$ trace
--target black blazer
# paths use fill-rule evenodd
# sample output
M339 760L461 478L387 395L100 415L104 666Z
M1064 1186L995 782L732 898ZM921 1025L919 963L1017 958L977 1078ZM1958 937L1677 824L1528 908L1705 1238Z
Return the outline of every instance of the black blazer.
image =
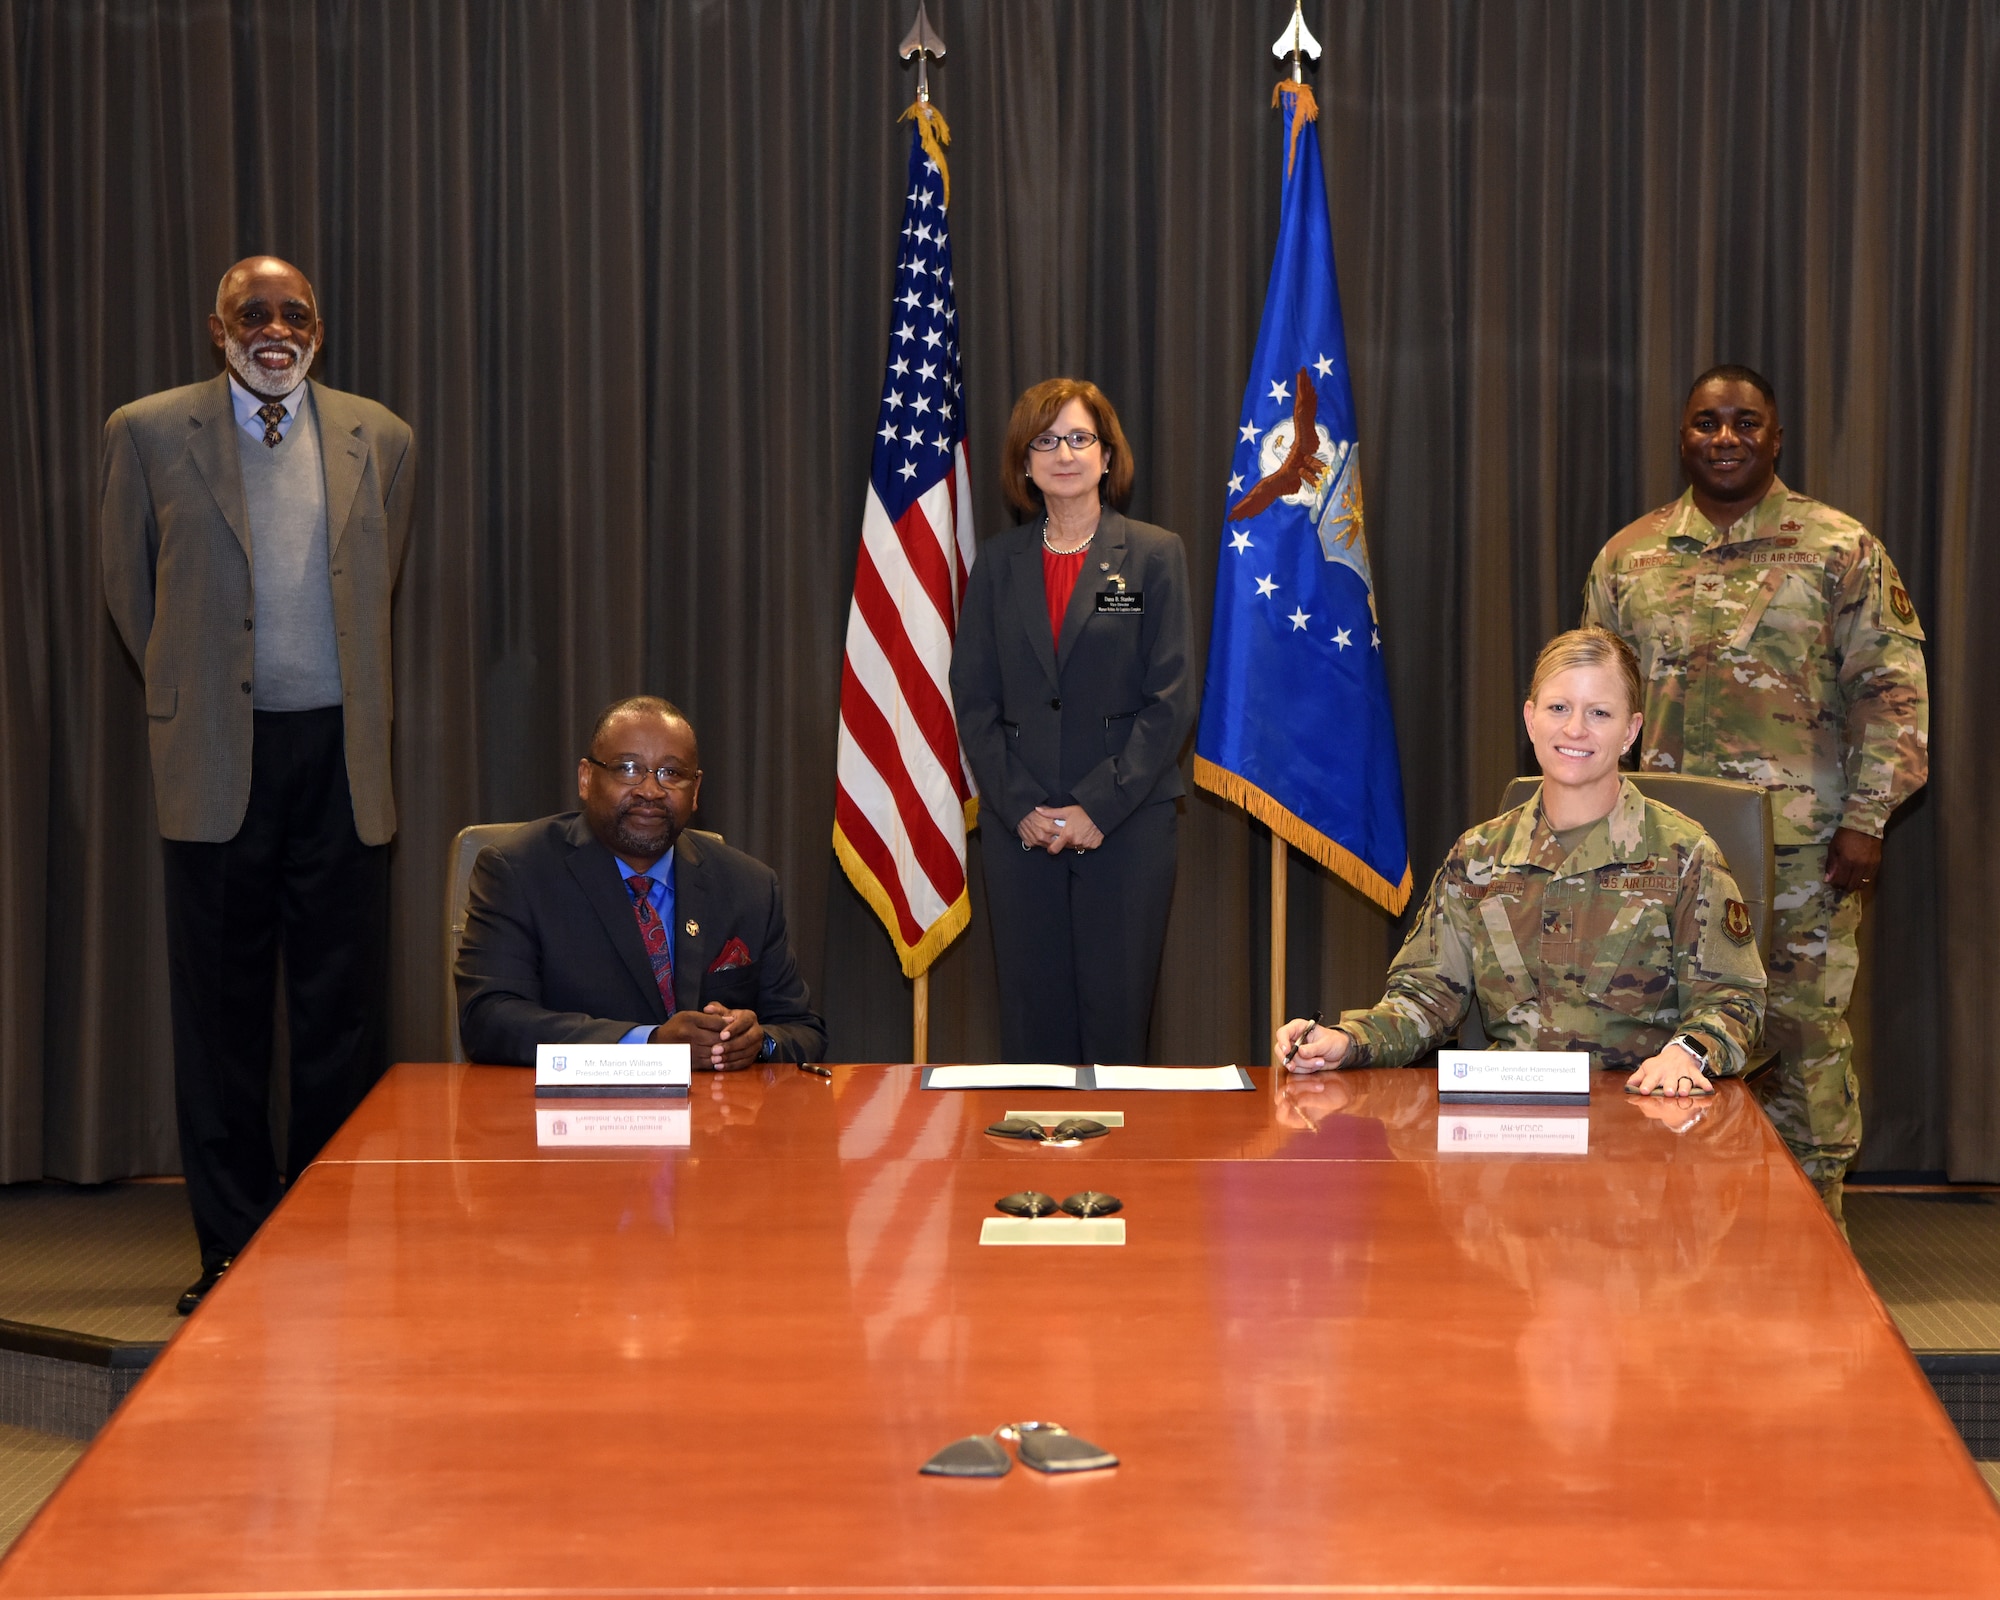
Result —
M1184 545L1177 535L1105 508L1065 615L1059 644L1051 640L1042 569L1044 518L996 536L981 549L971 572L949 673L960 740L986 806L1010 833L1037 804L1078 804L1107 834L1142 804L1186 793L1177 761L1195 716L1195 687L1188 664L1191 627ZM1121 593L1139 597L1143 612L1099 613L1099 595Z
M472 1061L532 1066L539 1042L614 1042L637 1025L668 1020L628 895L612 855L598 842L580 813L571 812L526 824L513 838L482 850L473 867L467 916L455 973L465 1051ZM790 949L777 878L763 863L716 840L684 831L675 845L674 969L676 1009L699 1009L710 1001L753 1010L785 1060L817 1060L826 1053L826 1035ZM743 941L750 964L710 970L732 937Z

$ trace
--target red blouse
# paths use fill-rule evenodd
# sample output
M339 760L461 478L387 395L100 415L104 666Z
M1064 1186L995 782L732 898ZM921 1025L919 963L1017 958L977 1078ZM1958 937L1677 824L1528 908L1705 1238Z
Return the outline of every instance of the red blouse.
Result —
M1064 617L1086 557L1091 549L1088 544L1073 552L1059 554L1052 551L1044 544L1042 557L1044 584L1052 637L1059 644Z

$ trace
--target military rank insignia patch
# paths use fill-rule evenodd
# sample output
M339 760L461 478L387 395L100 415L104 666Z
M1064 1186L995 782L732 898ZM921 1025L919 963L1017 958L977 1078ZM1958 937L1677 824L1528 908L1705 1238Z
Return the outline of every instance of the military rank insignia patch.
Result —
M1724 928L1729 937L1740 945L1749 942L1754 932L1754 926L1748 909L1744 902L1730 897L1725 903Z
M1915 620L1915 609L1905 589L1900 584L1891 584L1889 588L1889 599L1890 607L1897 620L1906 625Z

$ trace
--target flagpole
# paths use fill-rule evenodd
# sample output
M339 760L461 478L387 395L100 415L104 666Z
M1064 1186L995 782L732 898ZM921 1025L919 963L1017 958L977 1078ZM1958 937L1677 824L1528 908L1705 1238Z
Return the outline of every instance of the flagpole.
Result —
M1270 885L1270 923L1269 1026L1273 1033L1289 1018L1286 1002L1288 955L1288 875L1289 845L1274 827L1271 834ZM1317 60L1319 47L1304 22L1300 0L1294 0L1294 13L1272 50L1281 62L1290 57L1289 81L1304 88L1302 52L1308 52Z
M1271 956L1269 994L1270 1028L1273 1033L1286 1021L1287 924L1288 844L1273 830L1271 837L1270 889L1270 950Z
M918 78L917 95L919 107L928 108L930 104L928 61L933 58L942 59L945 53L943 42L928 18L923 1L919 0L919 9L912 27L898 48L900 59L916 58ZM929 972L927 967L912 979L912 1062L917 1065L928 1065L929 993Z
M1316 100L1303 77L1322 53L1295 1L1273 49L1281 74L1270 98L1284 116L1278 239L1232 455L1193 780L1270 829L1268 1010L1275 1029L1287 1017L1289 856L1295 849L1393 915L1402 912L1411 890L1400 774L1363 520L1356 417L1334 263Z

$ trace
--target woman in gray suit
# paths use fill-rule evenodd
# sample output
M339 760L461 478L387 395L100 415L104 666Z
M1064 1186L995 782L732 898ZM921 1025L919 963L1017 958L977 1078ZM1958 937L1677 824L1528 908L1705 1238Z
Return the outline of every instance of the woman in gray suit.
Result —
M1002 1051L1009 1060L1070 1063L1142 1061L1176 868L1177 800L1186 791L1177 762L1195 713L1185 552L1178 535L1122 516L1134 480L1131 457L1115 411L1094 383L1061 377L1028 388L1014 407L1002 454L1002 490L1029 521L987 542L971 572L949 675L961 742L979 788L986 892L998 965Z

